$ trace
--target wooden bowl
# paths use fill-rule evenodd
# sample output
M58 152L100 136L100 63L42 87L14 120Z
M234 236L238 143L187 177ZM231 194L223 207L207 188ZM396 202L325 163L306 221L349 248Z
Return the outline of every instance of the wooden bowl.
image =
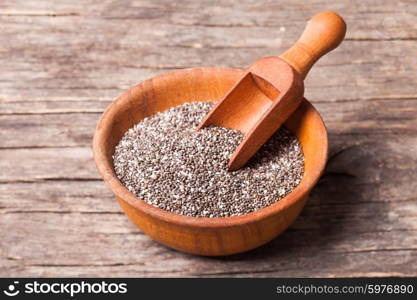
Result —
M305 204L309 193L319 178L325 166L328 148L327 131L319 114L306 99L284 125L300 139L305 159L305 172L301 183L286 197L267 207L255 212L239 216L219 218L199 218L185 216L168 212L148 204L131 193L118 179L114 171L112 157L116 145L127 130L144 118L186 102L199 101L218 101L242 74L243 70L224 68L200 68L195 69L176 71L156 76L134 86L111 103L100 119L95 132L93 146L95 163L99 172L116 197L126 214L135 225L155 240L169 247L193 254L213 256L228 255L246 251L267 243L286 229L297 217Z

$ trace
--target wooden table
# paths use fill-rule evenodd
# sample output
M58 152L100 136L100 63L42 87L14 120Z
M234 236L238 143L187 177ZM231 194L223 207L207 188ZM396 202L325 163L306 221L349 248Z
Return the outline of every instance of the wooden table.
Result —
M276 1L174 1L152 0L120 1L98 0L59 1L1 0L0 8L0 276L131 276L154 277L207 276L326 276L417 276L417 1L323 1L293 1L284 5ZM327 9L338 11L347 20L348 32L346 40L339 49L325 57L315 66L306 82L306 95L322 114L330 133L331 152L327 169L301 216L288 231L267 245L251 252L224 258L197 257L170 250L154 242L129 222L96 172L92 159L91 144L94 128L104 108L119 94L130 86L154 75L176 69L204 66L244 67L259 57L279 54L293 43L312 14Z

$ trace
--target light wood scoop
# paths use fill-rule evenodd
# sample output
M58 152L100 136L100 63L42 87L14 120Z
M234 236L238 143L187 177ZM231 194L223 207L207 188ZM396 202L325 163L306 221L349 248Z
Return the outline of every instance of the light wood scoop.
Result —
M288 50L279 57L273 56L261 58L252 64L244 73L234 86L228 91L223 99L210 111L199 125L197 130L211 125L225 127L241 131L244 135L243 140L232 155L228 164L229 170L236 170L245 165L248 161L297 108L303 99L304 89L303 81L311 67L320 57L334 49L341 43L344 38L346 30L346 25L343 19L336 13L328 11L314 15L309 21L303 33L297 42Z

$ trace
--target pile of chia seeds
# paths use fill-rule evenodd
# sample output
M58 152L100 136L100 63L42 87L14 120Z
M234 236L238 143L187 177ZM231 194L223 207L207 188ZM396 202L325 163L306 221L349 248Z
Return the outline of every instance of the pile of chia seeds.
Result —
M296 137L283 127L274 134L245 167L233 172L227 170L228 160L244 136L238 131L220 127L208 127L196 132L195 128L212 107L214 103L194 102L175 107L145 119L127 131L117 146L113 157L116 174L122 183L133 193L141 199L152 205L174 213L196 217L228 217L250 213L270 205L287 195L300 183L304 172L304 155Z

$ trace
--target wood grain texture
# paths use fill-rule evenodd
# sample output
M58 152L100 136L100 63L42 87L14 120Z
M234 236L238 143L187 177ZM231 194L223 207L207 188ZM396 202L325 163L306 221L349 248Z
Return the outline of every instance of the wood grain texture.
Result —
M41 1L5 0L0 2L0 44L0 149L0 276L238 276L417 276L417 199L415 175L417 171L417 33L415 1L392 2L388 1L292 1L284 5L276 1L220 1L216 3L201 1L126 1L122 4L111 1ZM345 41L341 47L319 61L306 79L306 95L323 115L330 134L330 160L326 172L301 216L291 228L279 238L255 251L225 259L213 259L190 256L166 249L139 232L125 217L96 173L91 157L90 147L93 130L100 114L113 98L131 85L159 73L174 69L202 66L247 67L256 57L279 54L293 43L310 15L325 9L335 10L345 18L349 28Z

